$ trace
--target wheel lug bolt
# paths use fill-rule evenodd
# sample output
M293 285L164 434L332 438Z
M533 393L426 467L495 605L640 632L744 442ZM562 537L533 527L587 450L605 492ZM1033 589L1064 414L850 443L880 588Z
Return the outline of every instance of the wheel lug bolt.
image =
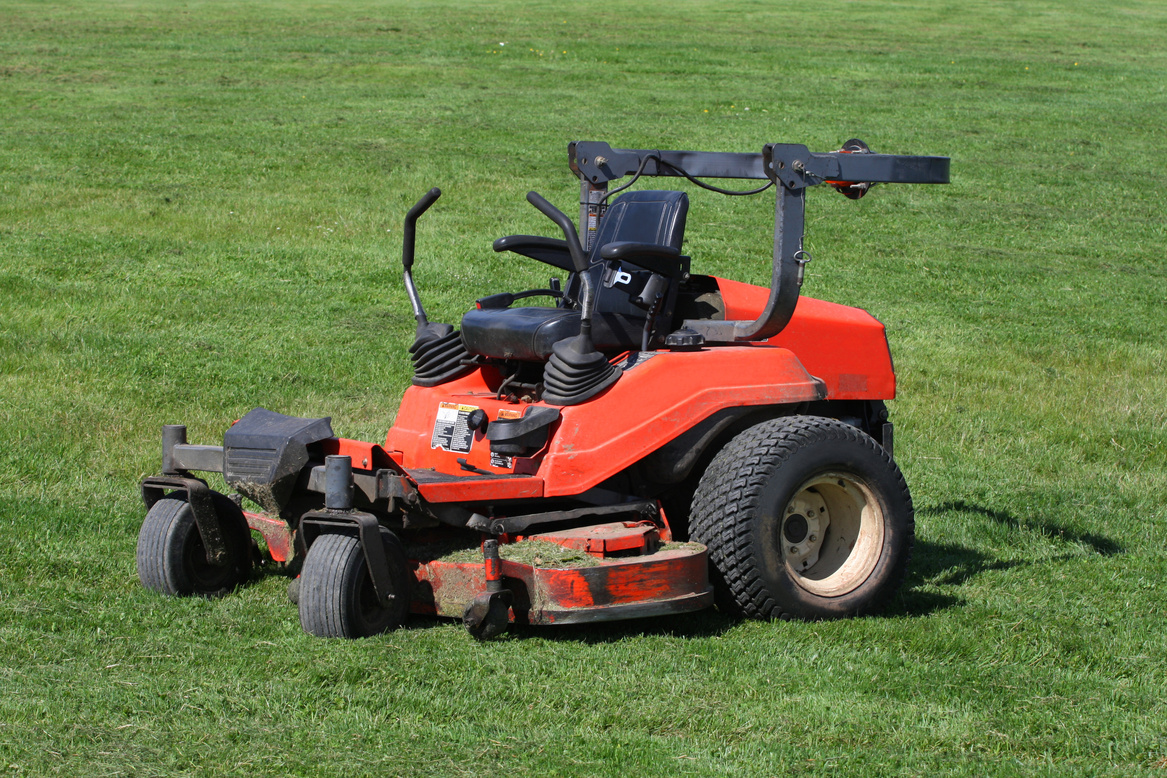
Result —
M817 536L813 534L809 535L809 539L812 543L817 541Z

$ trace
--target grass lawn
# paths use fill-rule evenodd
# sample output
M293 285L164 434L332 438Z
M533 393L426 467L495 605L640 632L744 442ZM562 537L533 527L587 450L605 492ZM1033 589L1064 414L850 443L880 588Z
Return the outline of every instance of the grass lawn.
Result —
M0 7L0 775L803 775L1167 775L1167 275L1164 205L1167 186L1167 5L1149 0L771 3L752 0L580 4L397 2L41 2L6 0ZM952 156L949 187L879 187L858 203L817 188L808 195L808 295L867 308L887 325L898 375L896 454L916 497L918 538L912 570L898 600L883 617L828 623L742 623L714 613L596 627L522 630L495 644L476 645L457 624L423 620L375 640L327 641L303 635L280 572L257 574L246 588L220 601L162 599L140 588L134 566L142 475L158 471L160 425L186 422L193 443L218 443L225 425L257 405L299 416L329 415L341 436L382 441L407 382L413 321L400 280L401 217L431 185L447 193L419 226L418 282L432 319L454 321L476 296L545 283L545 267L490 251L491 240L507 233L556 234L522 196L535 188L574 217L578 185L565 166L568 140L607 140L614 146L758 152L765 142L799 142L823 152L857 136L879 152ZM693 189L686 248L699 271L757 283L768 279L773 197L726 198Z

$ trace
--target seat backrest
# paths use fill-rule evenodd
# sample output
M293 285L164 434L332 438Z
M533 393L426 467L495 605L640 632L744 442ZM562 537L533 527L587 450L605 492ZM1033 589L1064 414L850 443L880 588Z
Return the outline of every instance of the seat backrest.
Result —
M618 262L608 263L601 258L600 251L606 244L625 241L669 246L681 250L689 202L687 194L679 191L640 190L622 194L613 200L601 220L589 254L589 273L596 295L596 311L638 316L643 320L646 311L632 302L640 293L651 276L651 272L629 265L620 266L620 272L613 273Z
M626 193L619 196L611 203L600 222L590 255L593 262L599 259L599 249L611 242L626 241L667 245L680 250L683 238L688 208L688 195L679 191L640 190Z

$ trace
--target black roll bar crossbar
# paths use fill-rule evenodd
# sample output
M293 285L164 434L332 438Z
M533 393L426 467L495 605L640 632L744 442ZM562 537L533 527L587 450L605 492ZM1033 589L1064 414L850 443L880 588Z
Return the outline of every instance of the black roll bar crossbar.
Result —
M630 175L651 176L772 180L778 193L776 197L772 274L769 300L759 317L753 321L686 320L682 326L701 335L706 342L733 342L763 340L778 334L786 325L794 312L802 283L804 266L809 257L802 249L805 223L805 189L819 184L892 183L949 183L949 157L893 155L854 151L813 153L802 144L766 144L760 154L686 151L614 149L606 142L578 141L568 145L569 165L581 181L581 213L579 229L582 244L589 250L603 212L608 182Z

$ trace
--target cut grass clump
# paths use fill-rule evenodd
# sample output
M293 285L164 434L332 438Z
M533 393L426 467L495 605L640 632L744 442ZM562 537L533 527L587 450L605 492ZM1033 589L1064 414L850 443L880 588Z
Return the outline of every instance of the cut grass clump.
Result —
M549 541L531 539L499 546L500 558L529 565L537 568L592 567L600 565L601 560L583 551L564 547ZM413 559L461 564L482 562L482 553L479 546L457 548L452 550L446 545L435 549L429 545L415 544L407 546L407 554ZM693 542L671 542L661 545L660 551L685 550L696 551L705 549L701 544Z
M582 551L566 548L552 542L540 540L524 540L519 542L500 545L499 550L500 557L505 560L525 564L539 568L578 567L592 567L600 564L599 560ZM440 556L429 556L436 561L461 564L468 563L482 563L483 557L479 547L455 550Z
M578 567L592 567L600 565L600 560L582 551L564 547L548 541L536 540L526 540L516 543L500 546L500 556L506 560L530 565L539 568Z
M688 541L684 542L670 542L661 545L660 550L665 551L682 550L695 552L705 550L705 545L695 542Z

